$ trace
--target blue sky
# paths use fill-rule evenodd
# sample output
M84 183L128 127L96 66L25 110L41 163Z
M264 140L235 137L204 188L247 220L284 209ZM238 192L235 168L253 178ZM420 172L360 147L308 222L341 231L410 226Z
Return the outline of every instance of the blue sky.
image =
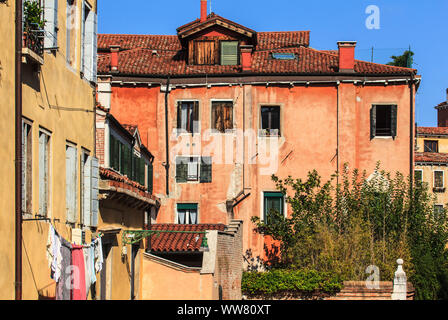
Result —
M391 55L399 55L410 46L415 53L415 66L423 80L417 95L416 112L416 120L419 126L437 126L437 114L434 106L446 100L446 88L448 88L448 43L447 38L448 0L345 0L341 1L327 0L304 1L300 0L210 0L213 12L257 31L284 31L311 30L311 47L318 49L337 49L337 40L357 40L357 59L371 61L371 48L374 47L374 62L387 63ZM200 13L200 0L99 0L99 33L141 34L176 34L176 28L199 17ZM365 11L369 5L376 5L380 11L380 29L367 29L365 20L370 16Z

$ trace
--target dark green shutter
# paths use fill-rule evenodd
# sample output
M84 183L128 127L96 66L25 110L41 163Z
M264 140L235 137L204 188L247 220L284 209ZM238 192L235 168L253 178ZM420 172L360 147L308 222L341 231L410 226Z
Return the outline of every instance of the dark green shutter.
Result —
M281 214L284 212L283 207L283 203L284 197L282 193L272 192L268 192L264 193L264 221L269 224L269 216L272 211L275 211Z
M177 204L177 210L197 210L198 208L198 204L188 203L190 204L186 203L188 204Z
M178 157L176 161L176 182L179 183L183 183L187 182L188 168L188 160L189 158L182 157Z
M210 157L203 157L201 158L200 177L200 182L203 183L211 183L212 181L212 158Z
M376 111L377 107L373 105L370 111L370 131L371 139L374 139L376 135L376 116L377 112Z
M199 102L197 101L195 101L193 105L193 114L192 129L192 133L199 133Z
M148 166L148 181L147 179L148 192L152 194L153 192L153 165L151 162Z
M182 115L181 109L182 103L180 102L178 102L177 109L177 129L181 129L182 127L181 115Z
M140 167L139 180L138 182L142 185L144 186L145 184L145 166L146 164L143 157L141 157L139 161L140 161Z
M392 105L391 108L391 134L394 139L397 135L397 107L396 105Z

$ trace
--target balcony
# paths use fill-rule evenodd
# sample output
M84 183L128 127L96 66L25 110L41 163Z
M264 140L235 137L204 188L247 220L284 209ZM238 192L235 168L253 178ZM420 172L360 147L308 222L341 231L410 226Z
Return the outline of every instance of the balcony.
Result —
M44 30L37 30L29 29L28 31L24 31L23 36L23 45L22 52L23 58L22 62L27 63L31 62L32 63L36 63L43 66L44 61L43 57L44 41Z

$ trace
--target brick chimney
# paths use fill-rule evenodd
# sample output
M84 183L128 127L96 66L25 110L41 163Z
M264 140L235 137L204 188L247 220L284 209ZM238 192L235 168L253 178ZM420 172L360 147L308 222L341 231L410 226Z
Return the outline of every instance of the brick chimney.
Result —
M242 71L251 71L252 63L252 56L253 46L251 45L241 45L240 48L241 53L241 57Z
M435 107L438 113L438 127L448 127L448 88L446 91L446 101L442 103Z
M208 0L201 0L201 16L200 20L201 22L205 22L207 20L207 16Z
M353 41L340 41L339 43L338 41L339 55L339 72L354 72L355 60L355 49L357 42Z
M120 47L119 45L112 45L110 46L111 58L111 72L118 72L119 55Z

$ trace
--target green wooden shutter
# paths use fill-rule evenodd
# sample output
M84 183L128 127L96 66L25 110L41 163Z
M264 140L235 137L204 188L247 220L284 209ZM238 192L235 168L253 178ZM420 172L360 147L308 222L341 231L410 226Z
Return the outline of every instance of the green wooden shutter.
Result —
M182 129L182 112L181 108L182 104L181 102L178 102L177 111L177 129Z
M376 120L377 108L374 104L371 109L370 112L370 131L371 139L374 139L376 135Z
M391 108L391 134L394 139L397 135L397 107L396 105L392 105Z
M182 157L178 157L176 161L176 182L179 183L185 183L187 182L188 170L188 159L190 158Z
M238 65L238 42L236 41L222 41L221 44L221 65Z
M148 192L152 194L153 192L153 165L151 162L148 166L148 181L147 179Z
M200 182L203 183L211 183L212 181L212 157L203 157L201 158L200 177Z
M193 114L192 129L192 133L199 133L199 102L197 101L196 100L193 104Z
M110 163L109 166L114 169L118 171L117 158L118 151L116 147L117 146L116 142L117 142L116 138L111 134L110 136L109 149L109 159Z

